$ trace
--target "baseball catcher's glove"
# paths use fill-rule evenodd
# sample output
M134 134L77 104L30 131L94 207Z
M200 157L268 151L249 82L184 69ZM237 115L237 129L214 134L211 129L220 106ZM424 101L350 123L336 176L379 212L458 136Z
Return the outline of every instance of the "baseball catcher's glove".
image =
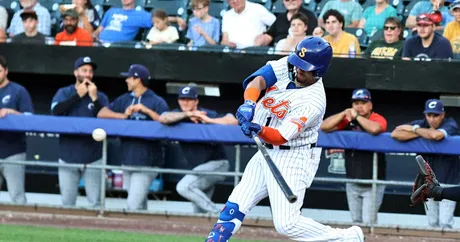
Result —
M411 198L412 206L416 205L420 202L424 202L427 201L427 198L434 198L435 201L439 201L442 200L441 196L442 188L436 178L436 176L432 170L429 164L424 160L422 156L418 155L416 158L417 163L419 167L419 173L416 178L414 182Z

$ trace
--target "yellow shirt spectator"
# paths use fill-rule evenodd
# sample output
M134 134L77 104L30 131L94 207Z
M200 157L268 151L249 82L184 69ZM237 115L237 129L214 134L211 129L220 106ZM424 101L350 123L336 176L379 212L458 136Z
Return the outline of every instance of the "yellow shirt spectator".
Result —
M330 35L325 36L324 39L330 43L332 47L334 56L340 56L344 57L348 56L349 51L350 47L351 44L354 43L356 54L358 56L361 52L359 42L357 38L353 35L344 31L343 30L340 37L338 40L334 41Z
M449 40L452 46L453 52L457 54L460 54L460 23L456 21L451 21L453 22L448 23L444 31L443 36Z

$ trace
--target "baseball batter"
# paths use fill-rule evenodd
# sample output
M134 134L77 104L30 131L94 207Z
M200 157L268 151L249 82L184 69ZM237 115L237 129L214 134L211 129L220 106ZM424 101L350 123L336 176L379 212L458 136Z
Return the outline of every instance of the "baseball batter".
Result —
M332 48L328 42L318 37L308 37L300 42L293 53L288 56L275 61L270 61L243 81L245 103L238 108L236 115L239 123L244 134L250 137L257 135L265 141L265 147L293 192L298 198L297 202L292 204L287 201L259 150L248 163L241 181L234 189L206 241L211 242L226 242L240 227L246 214L260 201L268 196L270 201L275 229L281 234L293 240L300 241L350 241L360 242L365 240L361 228L356 226L346 229L336 229L321 224L309 218L300 215L306 189L310 186L317 170L320 158L321 148L316 147L318 131L326 109L326 101L322 78L329 68L332 57ZM265 94L256 106L261 90L265 90Z

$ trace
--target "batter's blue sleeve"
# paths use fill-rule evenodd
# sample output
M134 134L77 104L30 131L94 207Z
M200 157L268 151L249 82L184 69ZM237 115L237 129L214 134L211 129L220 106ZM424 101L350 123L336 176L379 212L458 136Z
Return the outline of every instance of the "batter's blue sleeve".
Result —
M274 85L277 81L277 79L273 69L271 65L269 64L266 65L260 68L255 72L248 77L243 81L243 89L246 89L247 85L256 77L258 76L262 76L265 80L266 84L266 88L268 88Z
M25 114L30 114L34 113L34 111L32 101L30 96L28 92L25 88L21 88L19 96L18 105L18 111Z

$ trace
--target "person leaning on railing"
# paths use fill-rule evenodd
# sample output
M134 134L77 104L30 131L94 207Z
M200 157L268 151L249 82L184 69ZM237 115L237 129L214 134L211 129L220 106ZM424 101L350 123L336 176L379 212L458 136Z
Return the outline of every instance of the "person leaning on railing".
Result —
M386 131L387 127L387 122L385 118L379 114L373 111L373 105L370 92L366 89L355 89L352 95L352 107L347 109L324 120L321 126L321 130L325 132L332 132L338 130L348 130L366 132L376 135ZM358 223L368 223L372 221L372 216L377 223L377 213L382 203L385 189L385 185L377 185L377 195L374 213L372 213L372 185L368 184L364 184L346 183L346 189L347 199L353 222ZM345 150L345 159L346 177L353 179L372 179L373 173L373 152L368 151L348 150ZM386 165L385 154L378 152L378 164L377 171L379 180L386 180Z
M199 106L199 102L197 89L193 86L184 86L180 88L178 95L178 102L180 107L169 112L162 114L159 121L164 124L171 125L177 124L181 122L190 123L197 123L231 125L237 125L238 122L234 115L229 113L225 114L218 113L213 110L203 108ZM217 213L221 211L211 199L217 182L225 181L225 176L186 175L178 182L176 189L179 194L193 203L194 212L199 213ZM215 143L199 143L181 142L180 146L189 166L193 167L193 171L204 171L227 172L229 169L229 163L223 145Z
M9 81L7 77L8 73L8 67L7 62L4 58L0 56L0 96L1 100L0 105L0 118L3 118L9 115L24 114L30 114L34 112L32 101L28 91L22 86L14 82ZM25 187L25 165L7 164L0 164L0 173L5 179L7 183L8 192L13 203L22 204L26 204ZM0 134L0 159L8 161L26 161L26 140L24 133L1 131ZM0 176L0 188L4 179Z
M136 120L136 122L149 121L158 121L161 114L169 109L164 99L156 94L153 90L149 89L150 72L145 66L137 64L132 64L128 71L120 74L126 78L128 92L115 99L108 107L103 107L97 117L101 118L124 119ZM127 166L136 166L139 168L144 168L160 167L164 165L162 145L160 141L126 137L121 137L121 164ZM123 170L123 188L128 191L127 204L127 208L131 210L147 209L147 198L150 186L159 173L153 172Z
M458 133L458 126L456 121L450 117L446 119L443 102L437 99L430 99L425 102L424 119L415 120L407 124L400 125L392 132L391 136L400 141L406 141L421 137L428 140L437 141L443 140L444 138ZM440 183L451 184L460 184L460 164L459 157L454 155L432 154L419 154L426 158ZM456 206L456 202L445 200L439 202L428 199L426 210L429 224L434 227L452 228L454 221L454 211Z
M52 100L51 109L51 113L56 116L67 116L88 117L95 118L101 109L108 105L108 99L106 95L98 90L93 80L94 70L98 67L89 56L78 58L74 66L74 75L76 79L75 83L59 89ZM64 167L59 167L58 172L59 184L63 206L75 206L78 193L78 183L83 175L85 186L86 195L90 206L96 207L100 204L101 182L101 170L92 168L83 169ZM96 141L90 136L86 136L67 134L61 134L59 138L59 163L64 164L68 163L73 164L83 164L98 165L102 164L102 143Z

